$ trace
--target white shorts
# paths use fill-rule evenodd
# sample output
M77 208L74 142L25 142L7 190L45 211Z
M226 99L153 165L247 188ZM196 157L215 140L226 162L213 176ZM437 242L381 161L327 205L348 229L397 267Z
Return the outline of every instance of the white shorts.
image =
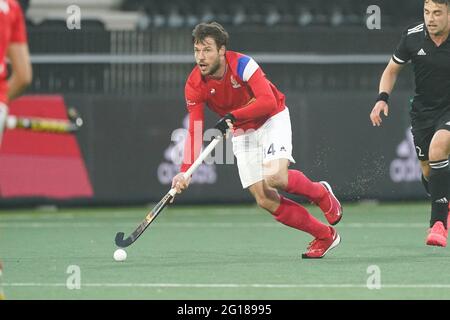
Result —
M296 163L292 156L292 137L290 117L288 108L285 108L284 110L268 119L260 128L245 133L232 138L233 147L233 151L236 158L241 182L244 189L264 179L263 168L263 164L278 159L286 159L293 163Z
M1 102L0 103L0 145L1 145L3 133L6 128L6 125L8 113L8 109L7 105Z

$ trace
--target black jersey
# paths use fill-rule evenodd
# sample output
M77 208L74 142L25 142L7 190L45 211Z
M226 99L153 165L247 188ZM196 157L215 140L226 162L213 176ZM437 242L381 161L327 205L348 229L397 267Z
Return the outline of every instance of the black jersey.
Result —
M403 32L402 37L392 57L393 61L399 64L404 64L411 60L413 65L415 78L416 92L410 112L413 125L424 127L432 126L444 113L450 109L450 37L438 47L431 39L424 23L417 23L410 26Z

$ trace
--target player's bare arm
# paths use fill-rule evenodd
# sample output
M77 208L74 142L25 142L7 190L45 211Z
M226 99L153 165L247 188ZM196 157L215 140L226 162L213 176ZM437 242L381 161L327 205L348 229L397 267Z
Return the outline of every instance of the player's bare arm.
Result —
M398 75L403 68L403 65L397 64L391 59L384 71L381 78L379 87L379 91L380 95L377 101L370 114L370 119L374 127L375 126L380 126L382 122L381 113L383 113L387 118L389 110L388 103L388 98L392 91L395 85Z
M12 69L12 73L10 78L8 82L8 94L9 100L12 100L20 95L31 82L32 80L32 69L29 52L28 45L25 43L12 43L8 48L7 55L11 63Z

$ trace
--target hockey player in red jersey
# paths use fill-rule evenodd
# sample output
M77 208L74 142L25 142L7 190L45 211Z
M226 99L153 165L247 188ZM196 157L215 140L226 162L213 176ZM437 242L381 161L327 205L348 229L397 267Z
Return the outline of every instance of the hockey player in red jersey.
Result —
M185 143L184 158L179 174L174 177L172 184L179 194L188 187L191 178L184 180L183 174L195 160L201 151L203 127L205 105L221 117L215 127L224 133L229 129L233 130L232 141L240 178L243 188L248 188L259 206L272 214L276 220L286 225L311 234L314 238L302 258L321 258L331 249L339 244L340 238L335 228L324 224L311 215L305 207L279 194L278 190L293 194L305 196L323 211L329 224L336 225L342 217L342 207L326 181L314 182L307 178L301 171L289 169L290 163L295 163L292 156L291 127L289 111L285 104L285 96L268 80L256 61L247 55L227 50L228 34L219 23L200 23L195 27L192 33L196 65L187 80L185 88L186 103L189 114L189 134ZM202 132L194 132L194 128Z

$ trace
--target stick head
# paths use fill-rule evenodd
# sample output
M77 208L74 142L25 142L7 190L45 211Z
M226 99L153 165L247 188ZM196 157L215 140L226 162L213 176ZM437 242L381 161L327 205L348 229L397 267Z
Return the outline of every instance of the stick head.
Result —
M126 239L124 239L124 233L122 232L118 232L116 235L115 239L115 243L118 247L125 248L123 247L128 247L132 242L131 238L129 237Z

